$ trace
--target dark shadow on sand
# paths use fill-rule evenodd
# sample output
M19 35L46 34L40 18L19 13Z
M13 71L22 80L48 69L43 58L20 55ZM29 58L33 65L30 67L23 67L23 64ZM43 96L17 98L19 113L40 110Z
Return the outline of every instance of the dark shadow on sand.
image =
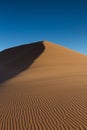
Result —
M0 52L0 84L14 77L22 72L31 66L31 65L35 60L36 59L42 54L40 53L44 53L43 52L45 48L45 47L42 41L41 42L31 43L33 44L28 44L12 48L4 50L5 51Z

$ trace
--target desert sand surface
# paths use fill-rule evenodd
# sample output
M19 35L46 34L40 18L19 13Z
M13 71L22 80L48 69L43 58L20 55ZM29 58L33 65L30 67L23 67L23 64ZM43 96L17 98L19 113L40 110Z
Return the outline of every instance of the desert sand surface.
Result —
M4 50L4 51L0 52L0 130L87 130L87 56L74 51L70 50L59 45L55 44L46 41L42 41L36 43L25 45Z

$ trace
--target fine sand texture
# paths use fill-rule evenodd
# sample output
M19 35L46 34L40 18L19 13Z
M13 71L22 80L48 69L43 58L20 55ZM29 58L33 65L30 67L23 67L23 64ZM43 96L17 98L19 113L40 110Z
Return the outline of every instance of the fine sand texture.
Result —
M87 130L87 56L84 55L55 44L46 41L36 42L37 43L28 44L4 50L4 51L0 52L0 130Z

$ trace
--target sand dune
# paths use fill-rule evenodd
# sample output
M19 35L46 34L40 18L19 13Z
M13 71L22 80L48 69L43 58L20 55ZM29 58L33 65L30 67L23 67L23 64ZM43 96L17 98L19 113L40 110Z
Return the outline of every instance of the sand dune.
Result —
M40 54L44 51L45 47L43 43L42 42L38 42L38 45L37 43L26 45L24 45L8 49L5 50L0 53L0 75L1 73L0 78L0 83L1 83L11 78L16 76L18 74L27 69L34 61L37 57L39 57Z
M39 42L8 49L1 52L0 55L0 130L86 130L87 128L87 56L84 55L55 44L45 41L43 42Z

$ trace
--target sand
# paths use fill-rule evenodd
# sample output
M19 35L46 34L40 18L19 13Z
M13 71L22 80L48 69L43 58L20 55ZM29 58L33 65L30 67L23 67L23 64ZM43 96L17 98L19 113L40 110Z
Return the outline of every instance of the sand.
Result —
M18 47L11 48L0 52L0 74L1 72L0 79L0 130L87 130L87 56L84 55L55 44L45 41L39 42Z

